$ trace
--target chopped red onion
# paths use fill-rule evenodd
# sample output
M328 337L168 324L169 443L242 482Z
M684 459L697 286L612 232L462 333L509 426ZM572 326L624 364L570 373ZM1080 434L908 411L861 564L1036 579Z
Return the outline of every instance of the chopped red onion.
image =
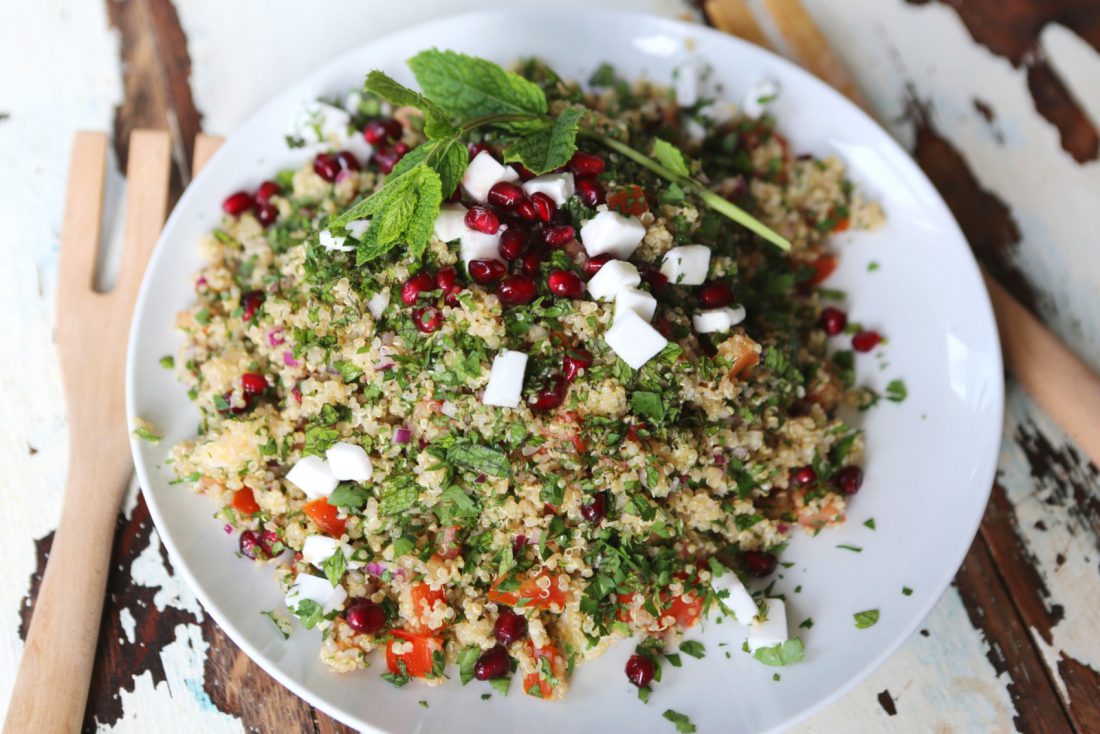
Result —
M291 351L286 351L283 355L283 361L286 366L294 367L299 366L300 363L293 357Z
M777 524L777 529L779 533L784 533L788 532L789 528L788 524L782 523Z
M393 441L396 444L407 444L411 440L412 434L408 428L404 427L400 427L395 431Z
M231 524L227 523L226 523L223 528L225 533L228 534L232 534L233 532L233 528Z
M380 577L389 570L396 576L403 578L405 577L405 573L403 569L399 568L391 570L386 564L379 562L368 562L363 569L370 575Z
M727 463L727 459L725 455L720 452L716 452L713 457L715 465L720 466L725 466Z
M270 346L274 347L283 344L285 341L283 329L282 327L278 327L268 332L267 338Z

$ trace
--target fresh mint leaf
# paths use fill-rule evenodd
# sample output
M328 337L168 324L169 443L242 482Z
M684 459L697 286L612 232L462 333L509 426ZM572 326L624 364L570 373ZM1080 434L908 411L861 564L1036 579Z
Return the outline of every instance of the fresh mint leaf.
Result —
M865 629L874 626L879 620L880 613L878 609L872 609L855 613L853 617L855 621L855 625L857 629Z
M340 433L337 429L324 426L311 424L307 428L305 434L305 444L303 448L303 453L323 456L326 450L338 441L340 437Z
M634 391L631 396L631 408L636 413L651 419L656 422L662 422L665 416L665 407L660 395L658 393L646 391Z
M667 709L663 714L664 718L675 724L676 731L682 734L691 734L696 732L696 728L688 716L671 709Z
M458 131L441 108L423 95L399 83L381 71L373 70L368 75L363 89L380 97L399 107L415 107L424 113L424 131L429 139L453 137Z
M508 694L511 678L496 678L489 681L491 687L501 695L504 696Z
M566 165L577 150L576 141L580 121L587 111L580 108L571 107L562 111L552 123L548 123L543 127L522 137L509 147L506 153L506 162L518 161L535 174L542 174Z
M506 454L494 448L464 441L454 444L447 452L446 456L448 463L489 475L499 477L507 477L511 475L511 468Z
M461 683L465 686L474 676L474 669L476 662L480 656L481 652L480 648L475 645L469 645L462 649L457 657L457 661Z
M804 657L804 645L798 637L773 646L757 649L753 655L755 659L769 666L784 666L801 661Z
M701 660L705 655L705 646L701 642L693 640L688 640L683 642L679 645L679 649L684 653Z
M495 115L546 115L547 101L544 93L537 85L512 72L508 72L493 62L452 51L429 49L416 54L408 63L425 95L452 117L466 120ZM514 130L531 129L530 121L507 123L501 126Z
M407 510L416 504L419 494L418 485L410 481L398 483L394 482L384 487L381 491L379 505L380 512L384 515L391 515L398 514Z
M469 161L468 149L458 136L426 142L414 148L399 161L391 172L391 178L400 175L422 163L434 170L440 176L443 199L451 196L461 181Z
M653 155L660 164L676 175L686 177L690 177L690 171L682 152L675 146L659 138L654 138Z
M302 625L307 629L313 629L323 618L323 609L321 605L310 599L302 599L294 610L295 615L299 617Z
M338 507L345 507L357 510L361 509L365 505L369 495L368 491L361 486L347 482L341 482L329 496L327 500L328 504Z
M327 579L334 588L338 585L340 581L347 569L347 560L342 549L338 547L335 553L323 562L322 567Z
M894 379L886 386L886 396L888 400L899 403L905 400L908 394L906 385L902 379Z

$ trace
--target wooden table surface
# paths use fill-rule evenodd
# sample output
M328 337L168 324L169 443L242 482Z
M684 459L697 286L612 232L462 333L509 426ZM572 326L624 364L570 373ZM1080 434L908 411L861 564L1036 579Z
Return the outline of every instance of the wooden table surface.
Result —
M176 143L175 195L189 179L190 144L198 130L227 135L268 96L333 55L400 27L447 12L513 3L442 0L405 0L400 5L337 0L297 3L290 0L90 0L0 4L0 217L6 222L0 276L0 327L9 340L0 369L5 406L0 424L0 664L0 717L6 707L37 580L47 558L66 471L67 430L51 327L74 314L54 313L58 231L71 134L80 127L113 131L117 159L123 158L130 129L143 126L169 129ZM950 204L980 259L1094 367L1100 369L1100 171L1097 128L1100 106L1100 2L1084 0L807 0L807 5L845 61L881 120L908 147ZM960 731L1100 732L1100 474L1011 381L998 476L980 532L957 578L920 629L892 658L841 701L795 730L802 732ZM120 521L85 729L136 732L349 731L290 694L249 661L203 612L170 562L135 491ZM686 0L587 0L583 3L623 7L708 22L704 13ZM117 238L115 221L125 184L119 159L108 183L108 237Z

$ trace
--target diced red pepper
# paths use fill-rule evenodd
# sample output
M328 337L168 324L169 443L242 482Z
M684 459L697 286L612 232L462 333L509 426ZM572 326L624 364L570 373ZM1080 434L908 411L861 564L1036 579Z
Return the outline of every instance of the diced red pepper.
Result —
M329 504L326 497L321 497L306 504L303 509L313 522L325 533L333 537L340 537L346 529L346 520L339 518L337 508Z
M443 651L443 639L437 636L416 634L402 629L395 629L391 631L392 638L387 645L386 656L387 667L391 673L399 675L403 672L410 677L426 677L433 672L434 664L434 653ZM411 643L412 649L399 655L393 651L394 645L399 642Z
M640 216L649 210L644 189L636 185L630 185L607 196L607 204L610 209L627 215Z
M245 486L235 492L232 499L232 508L243 515L251 515L259 511L260 508L254 497L253 491L249 486Z
M417 630L427 630L426 626L419 623L425 614L430 612L438 601L446 604L446 593L444 589L432 589L428 583L418 583L410 587L410 596L416 621L418 625Z
M566 592L559 587L556 574L544 569L535 576L522 580L516 592L506 591L500 591L497 587L502 583L503 579L499 579L492 584L488 594L490 601L515 606L523 600L523 606L539 609L544 609L554 605L564 607L567 600ZM538 581L543 578L549 579L550 585L545 589L539 587Z

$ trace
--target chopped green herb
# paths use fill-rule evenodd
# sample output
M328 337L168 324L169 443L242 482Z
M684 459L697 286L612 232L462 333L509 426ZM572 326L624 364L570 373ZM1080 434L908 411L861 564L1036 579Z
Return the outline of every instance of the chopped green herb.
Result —
M899 379L895 379L888 383L886 390L886 396L888 400L899 403L905 400L908 394L906 386L903 380Z
M912 588L907 587L903 587L902 592L904 596L911 596L913 592Z
M682 734L691 734L696 732L696 728L688 716L668 708L663 714L664 718L675 724L676 731Z
M858 553L862 552L862 548L856 546L845 544L840 544L835 547L846 550Z
M855 613L853 616L856 628L861 629L865 629L874 625L879 621L879 609L872 609Z
M876 528L875 520L873 518L869 518L862 524L866 527L874 531Z
M701 660L705 655L705 648L702 642L691 640L681 642L679 649L684 653Z
M794 638L773 646L758 649L752 654L755 659L769 666L783 666L802 661L804 657L804 646L800 638Z
M174 368L175 364L174 356L167 355L160 358L159 362L160 366L166 369L170 369Z
M163 437L155 433L146 427L144 426L139 426L132 431L133 435L142 440L155 445L161 441Z

